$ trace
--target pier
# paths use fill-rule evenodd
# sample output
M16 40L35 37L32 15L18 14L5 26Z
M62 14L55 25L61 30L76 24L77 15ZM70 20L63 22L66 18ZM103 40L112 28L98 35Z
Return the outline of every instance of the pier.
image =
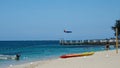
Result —
M115 39L96 39L92 40L61 40L58 42L62 45L105 45L107 41L108 42L109 42L110 45L115 45L116 41ZM119 42L120 44L120 39Z

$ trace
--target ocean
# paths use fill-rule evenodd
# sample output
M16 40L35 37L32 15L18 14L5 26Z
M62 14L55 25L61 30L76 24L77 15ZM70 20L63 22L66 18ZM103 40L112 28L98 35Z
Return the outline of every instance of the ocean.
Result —
M50 41L0 41L0 55L4 56L5 55L11 55L9 56L19 54L20 56L20 60L14 60L8 59L9 60L1 59L0 60L0 68L7 67L11 65L20 64L29 62L38 61L47 60L49 59L60 58L58 57L64 54L78 53L89 52L93 51L94 52L99 51L103 51L105 50L105 46L103 45L61 45L60 46L59 41L54 41L48 40ZM113 47L111 44L110 49L114 49L114 45Z

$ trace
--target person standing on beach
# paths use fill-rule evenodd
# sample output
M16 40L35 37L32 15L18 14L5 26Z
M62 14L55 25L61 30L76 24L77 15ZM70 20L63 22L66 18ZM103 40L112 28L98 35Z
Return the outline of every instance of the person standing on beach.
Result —
M106 45L106 50L109 50L109 42L107 40Z

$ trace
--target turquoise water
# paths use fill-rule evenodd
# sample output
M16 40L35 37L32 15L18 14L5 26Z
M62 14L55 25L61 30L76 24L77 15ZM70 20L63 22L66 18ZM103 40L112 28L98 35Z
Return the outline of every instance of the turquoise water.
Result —
M65 45L67 46L61 45L60 46L59 41L0 41L0 55L13 55L20 54L21 56L20 55L20 59L19 61L13 60L0 60L0 68L3 67L4 67L8 66L12 64L12 65L17 64L25 63L34 61L38 60L42 60L41 61L46 59L59 58L59 56L64 55L62 54L78 53L86 52L95 51L101 51L105 50L105 46L103 45L69 45L71 46ZM111 45L111 49L114 49L113 45L112 47Z

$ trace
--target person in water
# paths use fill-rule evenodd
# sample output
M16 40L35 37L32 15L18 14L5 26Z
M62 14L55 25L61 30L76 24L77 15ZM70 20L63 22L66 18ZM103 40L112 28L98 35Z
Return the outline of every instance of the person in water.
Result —
M19 60L20 59L20 55L18 54L16 54L16 60Z

